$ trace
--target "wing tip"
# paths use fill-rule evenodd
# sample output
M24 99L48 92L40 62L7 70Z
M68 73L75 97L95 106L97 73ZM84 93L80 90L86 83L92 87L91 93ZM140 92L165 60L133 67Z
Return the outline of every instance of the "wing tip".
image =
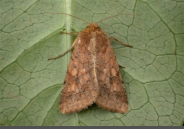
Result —
M98 106L101 107L106 110L113 112L122 113L120 114L125 114L128 110L128 104L126 103L122 103L122 106L121 107L117 107L113 105L105 105L101 103L102 104L97 103Z
M61 104L59 106L60 111L64 114L70 114L74 113L79 112L86 109L94 103L96 101L92 101L86 104L82 104L79 106L80 105L75 106L67 107Z
M128 110L128 104L127 103L123 103L122 106L118 111L120 113L121 113L125 114Z

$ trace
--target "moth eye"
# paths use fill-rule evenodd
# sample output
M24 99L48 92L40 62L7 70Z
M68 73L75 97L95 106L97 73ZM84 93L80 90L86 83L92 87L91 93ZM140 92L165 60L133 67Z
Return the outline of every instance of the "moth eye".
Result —
M74 68L76 68L75 64L73 67Z

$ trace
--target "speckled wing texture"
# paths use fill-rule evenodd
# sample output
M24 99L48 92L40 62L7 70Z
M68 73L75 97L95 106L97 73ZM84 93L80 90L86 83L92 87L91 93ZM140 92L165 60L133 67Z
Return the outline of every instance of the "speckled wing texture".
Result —
M122 82L121 73L120 75L119 67L113 49L107 36L100 28L97 24L93 23L85 28L74 41L75 46L72 55L68 68L63 88L61 95L60 104L60 109L62 113L71 113L78 112L86 108L96 102L98 106L110 111L122 113L126 112L128 108L128 103L125 88Z
M60 104L59 106L62 113L66 114L71 113L78 112L86 108L94 103L96 99L99 92L98 82L97 81L94 74L93 62L91 61L92 56L91 52L89 50L89 46L90 36L86 35L82 35L82 32L80 37L80 35L76 38L74 42L76 42L72 55L68 68L65 79L63 88L61 93ZM89 42L84 42L87 41Z
M128 109L128 104L127 97L124 84L123 85L121 74L119 70L119 66L116 59L115 54L109 40L106 35L103 31L97 31L96 34L96 41L98 44L96 49L97 51L97 68L96 68L98 72L98 84L100 89L99 90L99 94L96 101L97 105L103 108L113 112L126 113L126 112Z

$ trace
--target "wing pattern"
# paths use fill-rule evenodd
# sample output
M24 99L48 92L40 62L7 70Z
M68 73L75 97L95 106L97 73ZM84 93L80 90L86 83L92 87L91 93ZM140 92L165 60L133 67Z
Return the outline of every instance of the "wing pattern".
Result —
M121 75L119 70L119 66L116 59L113 49L107 36L96 24L91 24L82 31L79 35L74 41L75 45L69 65L64 83L63 89L61 94L60 105L60 109L62 113L71 113L80 111L86 108L96 102L99 106L110 111L122 113L126 112L128 108L128 103L125 88L123 84Z
M95 101L99 91L99 88L97 82L93 80L95 80L95 78L92 65L93 65L93 62L91 60L91 54L89 50L87 49L88 45L89 44L84 45L83 41L80 40L79 37L74 41L77 42L73 51L71 59L69 64L67 73L65 79L63 89L61 95L60 102L60 106L59 106L62 113L70 113L77 112L88 107L88 106L93 104Z

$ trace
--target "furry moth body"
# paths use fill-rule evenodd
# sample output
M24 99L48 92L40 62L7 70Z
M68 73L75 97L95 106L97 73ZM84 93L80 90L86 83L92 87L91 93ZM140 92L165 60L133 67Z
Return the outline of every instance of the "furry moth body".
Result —
M103 30L101 30L99 26L95 23L91 23L82 31L78 35L73 44L71 48L74 48L70 61L66 75L63 88L61 94L60 102L59 107L62 113L66 114L71 113L78 112L86 108L94 103L101 107L105 109L113 112L124 113L128 110L128 102L124 84L123 85L121 74L119 70L119 66L116 60L115 54L111 45L110 40ZM55 59L54 57L50 59Z

